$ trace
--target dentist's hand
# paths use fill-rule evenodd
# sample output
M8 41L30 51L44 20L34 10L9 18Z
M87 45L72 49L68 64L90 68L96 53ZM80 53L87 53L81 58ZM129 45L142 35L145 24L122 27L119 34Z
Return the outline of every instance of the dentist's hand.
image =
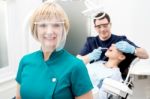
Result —
M122 52L127 53L134 54L136 48L132 45L130 44L126 41L120 41L115 44L116 48Z
M88 55L90 61L99 59L101 55L102 51L101 52L101 47L97 47L99 48L95 49L90 53Z

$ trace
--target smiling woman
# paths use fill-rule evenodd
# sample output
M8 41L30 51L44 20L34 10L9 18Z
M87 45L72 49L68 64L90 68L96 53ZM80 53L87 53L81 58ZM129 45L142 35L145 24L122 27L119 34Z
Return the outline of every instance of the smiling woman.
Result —
M6 2L4 1L0 1L0 35L1 33L0 38L0 68L8 66L8 57L7 46L7 42L6 35L7 37L6 33L7 34L6 26L7 28L6 24L7 26L6 21Z

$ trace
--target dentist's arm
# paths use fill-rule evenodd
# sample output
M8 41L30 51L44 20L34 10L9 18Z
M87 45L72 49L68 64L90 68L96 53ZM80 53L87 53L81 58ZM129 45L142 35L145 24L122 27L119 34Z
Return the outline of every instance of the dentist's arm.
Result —
M101 55L102 51L101 52L101 47L97 47L99 48L93 50L92 52L88 54L83 56L79 55L77 55L77 58L81 59L85 64L89 63L91 61L99 59Z
M138 57L142 59L148 59L149 57L149 56L146 50L142 48L136 48L134 54Z
M149 56L145 49L141 48L137 48L125 41L120 41L115 44L118 50L119 50L125 53L135 54L136 56L142 59L148 59L149 57Z

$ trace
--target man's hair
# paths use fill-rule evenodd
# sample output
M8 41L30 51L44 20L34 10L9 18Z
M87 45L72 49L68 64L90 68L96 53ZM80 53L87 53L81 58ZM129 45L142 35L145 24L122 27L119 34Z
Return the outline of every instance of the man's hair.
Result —
M110 18L108 14L104 12L99 12L101 13L98 13L95 17L93 21L94 21L94 25L95 24L96 20L101 20L105 18L107 19L109 23L111 22Z
M125 79L127 75L129 67L134 59L136 58L136 56L132 54L127 53L123 53L123 56L124 54L126 58L121 62L120 63L118 66L120 69L121 75L122 73L122 78Z

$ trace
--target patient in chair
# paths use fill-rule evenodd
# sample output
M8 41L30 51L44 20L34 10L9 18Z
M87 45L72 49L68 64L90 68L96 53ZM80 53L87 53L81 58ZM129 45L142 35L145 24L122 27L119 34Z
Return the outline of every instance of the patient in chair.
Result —
M105 78L111 78L118 81L122 82L125 75L126 69L127 69L135 56L130 54L124 53L118 50L115 46L115 44L112 44L108 50L106 51L105 56L109 57L108 58L108 61L106 62L101 61L95 62L91 64L87 64L87 68L92 82L94 86L94 87L99 89L99 95L97 99L108 99L108 98L110 95L106 93L102 87L102 83Z

